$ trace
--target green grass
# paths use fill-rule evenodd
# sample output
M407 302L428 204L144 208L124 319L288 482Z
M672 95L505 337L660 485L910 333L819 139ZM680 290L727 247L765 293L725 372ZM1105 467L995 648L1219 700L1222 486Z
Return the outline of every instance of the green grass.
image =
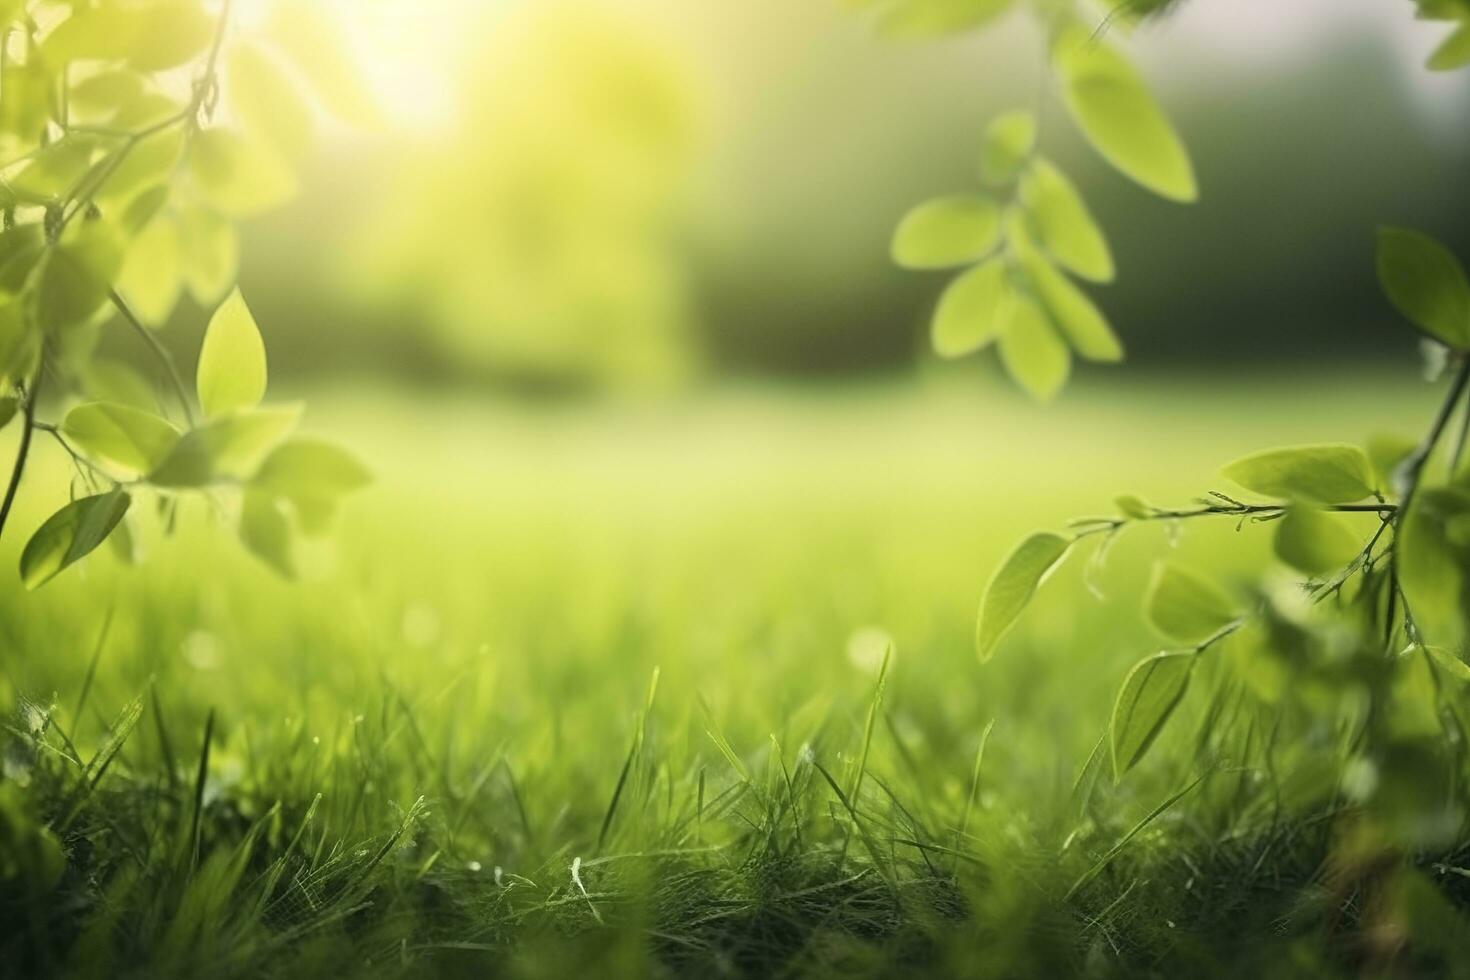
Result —
M1267 444L1420 431L1435 394L1363 381L1168 382L1132 390L1081 390L1048 413L966 388L727 392L682 403L550 409L362 391L315 397L310 427L356 445L380 478L346 513L332 558L302 584L276 581L194 508L171 539L148 532L148 562L134 570L97 555L34 595L0 591L1 698L14 706L0 784L19 789L0 827L14 842L47 823L65 845L66 872L54 890L0 876L0 961L23 974L175 976L298 975L636 976L1133 975L1372 972L1377 948L1355 924L1372 911L1362 894L1335 894L1327 855L1342 826L1329 800L1338 748L1313 730L1285 728L1214 665L1149 759L1120 785L1090 759L1127 666L1160 645L1140 619L1138 594L1152 558L1170 547L1166 528L1131 533L1085 589L1080 562L1059 574L990 665L976 663L971 638L977 594L996 561L1023 532L1103 510L1122 491L1173 504L1216 486L1217 465ZM1242 578L1266 561L1265 536L1225 525L1189 528L1177 552ZM0 551L3 568L64 486L61 463L48 445ZM1459 939L1414 948L1409 967L1441 967ZM884 637L895 645L881 686Z

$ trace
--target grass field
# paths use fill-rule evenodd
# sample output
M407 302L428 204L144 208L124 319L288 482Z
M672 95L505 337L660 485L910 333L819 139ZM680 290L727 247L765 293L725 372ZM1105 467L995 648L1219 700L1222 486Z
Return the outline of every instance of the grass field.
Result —
M1185 379L1078 391L1045 413L973 384L790 391L737 389L671 405L535 408L471 399L354 390L314 396L308 427L356 446L379 480L348 507L332 557L306 583L281 583L208 525L202 504L172 540L149 535L147 563L129 570L100 553L33 596L0 590L1 698L15 706L6 740L3 828L20 840L47 823L65 848L65 871L55 888L0 881L0 974L126 975L807 976L1249 975L1371 972L1373 958L1351 929L1361 910L1321 868L1335 824L1321 808L1336 748L1312 732L1280 732L1226 683L1198 685L1157 752L1120 784L1088 764L1127 666L1160 645L1140 617L1138 594L1152 558L1171 547L1166 528L1124 538L1086 589L1080 562L1058 574L992 664L978 664L971 641L978 592L1000 556L1026 531L1104 510L1123 491L1180 504L1215 486L1218 465L1262 445L1421 432L1435 393L1334 371L1334 379ZM1230 577L1267 561L1265 536L1225 524L1188 529L1176 549ZM62 486L61 455L48 445L0 553L3 568ZM1449 956L1464 942L1451 927L1424 954ZM880 692L879 669L888 636L894 651Z

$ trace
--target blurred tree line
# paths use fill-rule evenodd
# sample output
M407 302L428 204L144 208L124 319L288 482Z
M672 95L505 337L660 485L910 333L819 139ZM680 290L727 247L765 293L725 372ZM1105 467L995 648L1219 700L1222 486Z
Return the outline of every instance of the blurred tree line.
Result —
M854 23L814 46L808 42L840 20L802 18L776 53L756 51L763 35L721 31L686 49L640 22L566 14L589 6L571 1L540 6L540 19L473 33L455 130L435 136L386 134L369 146L346 142L319 160L299 206L247 229L245 277L284 378L342 372L556 391L663 387L707 376L841 376L910 370L930 357L923 342L938 283L892 268L887 252L890 229L911 201L969 185L984 117L1034 84L1004 36L967 49L962 41L923 79L913 71L936 46L881 45ZM1045 136L1109 232L1122 274L1097 296L1138 366L1273 364L1349 349L1369 358L1400 345L1372 276L1372 228L1383 221L1424 228L1463 254L1470 250L1470 131L1429 113L1388 46L1369 36L1323 46L1307 62L1171 88L1169 77L1154 77L1198 165L1202 200L1189 208L1163 203L1113 176L1065 126ZM1149 43L1168 45L1167 27Z

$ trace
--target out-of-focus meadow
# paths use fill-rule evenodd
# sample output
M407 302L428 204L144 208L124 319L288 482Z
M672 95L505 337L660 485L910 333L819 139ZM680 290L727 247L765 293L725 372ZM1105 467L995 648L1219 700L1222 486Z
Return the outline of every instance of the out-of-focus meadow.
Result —
M235 840L279 798L287 805L262 834L287 839L320 792L307 842L326 882L339 846L383 839L424 796L430 813L414 831L434 843L398 861L397 917L372 918L304 885L282 916L301 917L289 969L306 971L346 933L363 969L448 968L521 941L514 971L551 976L596 958L641 973L645 945L562 946L559 935L608 920L642 922L666 964L724 949L729 976L774 967L883 971L904 953L864 951L866 891L884 881L817 870L688 898L687 911L618 905L617 856L724 847L754 826L782 834L781 765L794 767L801 794L824 791L813 757L845 785L867 764L892 818L890 844L964 816L992 854L1009 853L1062 813L1129 664L1160 644L1141 619L1138 594L1160 547L1207 558L1227 578L1261 569L1270 543L1225 524L1127 536L1102 568L1061 571L993 664L977 664L972 637L980 586L1022 533L1107 509L1120 492L1181 505L1218 486L1218 465L1260 446L1420 433L1434 409L1413 344L1373 285L1371 229L1383 221L1426 227L1465 253L1470 213L1470 89L1460 77L1424 79L1417 66L1434 40L1385 3L1197 3L1135 35L1131 47L1194 153L1202 195L1197 207L1163 204L1112 175L1064 125L1048 137L1110 233L1120 277L1097 295L1130 352L1122 366L1088 366L1054 406L1037 407L984 358L941 365L927 347L927 324L941 281L890 267L892 225L913 201L970 186L982 121L1041 85L1033 37L1019 24L956 40L893 41L836 3L567 0L369 2L342 10L378 109L361 127L322 122L294 203L244 225L239 278L267 341L273 391L308 402L304 428L351 447L375 474L295 582L282 581L194 507L171 530L145 517L136 534L147 561L128 568L104 549L38 593L0 592L4 696L54 704L78 746L98 746L117 712L142 693L147 717L117 767L184 771L195 763L207 714L217 712L204 839ZM1031 939L1051 933L1036 896L1086 870L1095 854L1071 853L1058 869L1026 866L978 898L997 934L945 954L1009 976L1047 967L1046 945L1003 935L1026 907ZM1099 840L1115 839L1180 784L1184 738L1112 796ZM172 934L152 945L86 933L77 943L183 974L205 968L199 948ZM66 487L67 457L41 443L12 524L29 531ZM234 923L220 898L191 929L221 928L220 962L273 963L271 940ZM188 368L207 314L185 301L159 335ZM857 762L884 648L894 649L870 761ZM709 925L766 901L786 914L722 938ZM792 902L840 886L841 929ZM793 798L797 842L839 805ZM1144 911L1115 927L1128 954L1148 955ZM151 372L132 336L104 336L103 353ZM967 802L978 745L993 720L978 796ZM949 860L950 836L901 860ZM0 566L13 568L24 534L0 543ZM524 895L554 923L528 927ZM360 897L346 849L342 893Z

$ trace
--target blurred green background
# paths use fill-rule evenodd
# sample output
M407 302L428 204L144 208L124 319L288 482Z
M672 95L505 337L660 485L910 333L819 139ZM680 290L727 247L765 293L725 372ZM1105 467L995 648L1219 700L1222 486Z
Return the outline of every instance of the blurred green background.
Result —
M329 133L294 205L249 227L242 261L244 287L264 327L278 379L350 375L543 391L671 391L730 376L834 377L929 368L924 326L945 277L902 273L887 260L888 234L905 208L929 196L971 187L980 131L995 111L1034 102L1043 83L1041 43L1021 17L961 38L895 42L834 1L720 3L649 0L399 4L381 0L348 11L361 59L386 108L376 131ZM1199 3L1142 30L1128 43L1192 149L1203 193L1192 208L1163 203L1114 175L1081 141L1053 98L1045 98L1043 145L1074 175L1111 238L1121 273L1098 297L1130 349L1117 381L1165 365L1210 371L1345 358L1372 361L1407 345L1371 277L1371 229L1382 222L1417 225L1464 251L1469 237L1470 89L1464 76L1432 76L1419 67L1438 34L1389 2ZM192 338L202 318L184 310L173 329Z

